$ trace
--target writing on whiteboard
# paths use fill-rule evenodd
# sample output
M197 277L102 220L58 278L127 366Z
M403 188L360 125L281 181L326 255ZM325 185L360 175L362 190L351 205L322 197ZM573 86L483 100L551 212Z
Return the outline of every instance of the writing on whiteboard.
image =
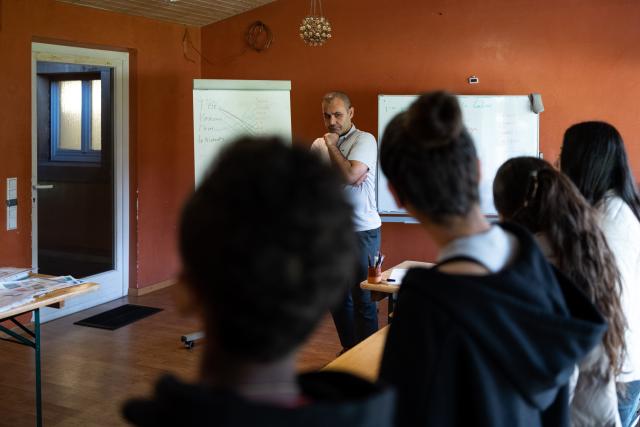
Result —
M249 100L249 105L238 105L239 111L232 110L233 105L226 106L220 104L214 100L208 99L201 99L198 104L197 111L199 118L198 142L202 144L223 143L242 134L253 136L263 133L268 116L270 105L268 100L258 97Z
M193 93L194 123L194 164L195 180L197 184L208 169L211 163L225 146L236 139L247 136L280 136L287 140L291 139L291 128L289 90L269 90L195 89Z
M538 156L538 115L532 112L530 102L527 96L505 96L461 95L457 97L460 105L465 126L474 141L477 153L480 160L482 177L479 185L481 208L485 214L495 215L496 211L493 204L492 189L493 179L499 166L510 158L525 155ZM396 114L406 110L418 95L380 95L378 112L379 139L381 138L388 123ZM377 192L378 196L378 210L382 213L405 213L405 211L397 206L387 187L386 178L380 169L378 172Z

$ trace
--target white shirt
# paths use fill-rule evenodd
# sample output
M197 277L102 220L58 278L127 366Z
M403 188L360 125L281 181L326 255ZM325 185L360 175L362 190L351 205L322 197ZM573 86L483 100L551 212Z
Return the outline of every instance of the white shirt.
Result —
M627 319L628 328L625 335L627 354L623 367L623 371L618 377L618 381L625 382L640 380L640 223L633 213L630 207L621 199L613 194L607 194L597 208L601 214L600 225L609 246L614 255L616 264L620 273L622 285L621 305Z
M340 137L336 145L344 157L348 160L354 160L364 163L368 168L366 179L359 186L349 185L345 185L344 189L348 199L354 208L353 219L355 227L355 231L365 231L379 228L382 224L377 210L376 197L376 174L378 151L376 141L372 134L358 130L353 124L347 133Z
M475 260L487 268L490 272L495 273L501 270L510 263L517 252L518 244L517 238L513 235L497 225L492 225L488 231L457 239L449 243L441 249L436 262L442 262L457 257L467 257Z

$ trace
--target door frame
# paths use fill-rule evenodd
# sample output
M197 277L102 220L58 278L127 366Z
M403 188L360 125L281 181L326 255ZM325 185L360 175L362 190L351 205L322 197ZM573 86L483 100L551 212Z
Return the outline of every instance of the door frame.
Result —
M113 109L114 181L114 213L115 251L114 268L121 276L121 288L115 298L127 295L129 286L129 166L129 52L116 51L32 42L31 86L32 150L31 158L32 178L32 271L38 271L38 215L37 192L34 187L38 183L37 140L37 61L43 61L107 66L113 68ZM74 312L114 299L112 294L108 299L90 298L74 308ZM51 314L50 319L58 316ZM68 312L62 315L72 314Z

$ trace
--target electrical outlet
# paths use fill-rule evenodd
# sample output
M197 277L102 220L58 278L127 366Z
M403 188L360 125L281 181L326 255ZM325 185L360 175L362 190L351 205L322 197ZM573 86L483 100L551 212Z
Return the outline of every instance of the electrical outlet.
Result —
M17 178L7 178L7 195L6 199L7 213L6 217L7 225L7 230L13 230L17 229Z

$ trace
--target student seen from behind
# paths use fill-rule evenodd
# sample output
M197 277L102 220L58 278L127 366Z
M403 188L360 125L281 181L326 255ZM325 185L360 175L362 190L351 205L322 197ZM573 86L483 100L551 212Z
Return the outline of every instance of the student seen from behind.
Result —
M355 277L356 240L352 232L351 208L341 191L342 179L316 156L305 150L287 147L278 139L246 138L233 144L222 153L205 179L186 203L180 223L180 248L183 267L182 284L191 304L185 309L199 312L205 325L206 339L199 382L191 385L169 375L159 380L152 398L128 401L123 414L133 424L141 426L329 426L391 426L393 393L388 390L347 374L332 372L296 374L296 352L321 319L344 295Z
M479 164L473 142L462 122L461 110L455 97L445 92L435 92L420 96L407 111L396 116L387 127L381 142L381 165L396 201L421 222L422 228L438 247L437 265L432 269L416 268L408 271L399 292L397 309L386 341L380 373L381 378L396 386L398 394L397 426L568 426L568 380L576 365L602 338L606 325L591 303L567 280L557 276L538 248L532 236L519 226L507 224L490 225L482 214L479 204Z
M619 389L619 410L623 427L635 425L640 407L640 226L640 199L628 161L623 139L615 127L605 122L592 121L575 124L565 131L560 159L560 169L570 178L590 204L596 208L599 214L599 222L608 244L614 255L616 265L621 275L622 289L622 307L627 319L628 328L625 337L627 351L622 370L617 380L625 385Z
M579 364L579 371L571 402L571 426L620 426L615 378L621 371L624 352L624 336L626 323L620 300L621 289L620 278L613 256L598 225L598 214L583 197L568 177L556 170L546 161L532 157L520 157L509 160L498 169L493 185L495 206L502 218L520 224L533 233L546 257L580 289L596 306L607 321L608 329L601 343L590 352Z

